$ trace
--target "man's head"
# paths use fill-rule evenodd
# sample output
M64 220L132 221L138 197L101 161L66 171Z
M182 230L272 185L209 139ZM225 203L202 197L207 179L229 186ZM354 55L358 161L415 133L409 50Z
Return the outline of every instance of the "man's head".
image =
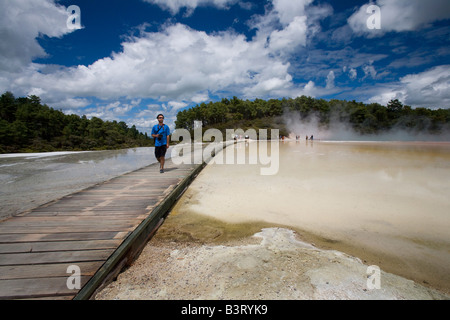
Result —
M164 120L164 115L163 114L159 114L157 117L157 119L161 124Z

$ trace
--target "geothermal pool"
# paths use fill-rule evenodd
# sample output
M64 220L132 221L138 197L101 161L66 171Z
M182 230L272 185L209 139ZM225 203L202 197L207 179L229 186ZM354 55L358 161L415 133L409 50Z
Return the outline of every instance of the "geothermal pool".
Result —
M450 143L414 142L357 142L290 141L277 143L275 152L271 156L279 156L279 169L276 175L261 175L261 164L209 164L191 185L176 207L174 214L193 214L216 219L234 226L239 225L247 229L250 224L263 223L269 225L284 226L297 231L301 238L322 248L339 250L359 258L365 263L378 265L381 269L448 292L450 288ZM243 148L243 144L238 144L228 148Z

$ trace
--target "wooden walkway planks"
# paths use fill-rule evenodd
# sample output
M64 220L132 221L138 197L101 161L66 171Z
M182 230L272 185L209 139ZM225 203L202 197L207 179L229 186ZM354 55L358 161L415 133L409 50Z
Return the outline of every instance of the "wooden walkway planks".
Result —
M89 298L98 287L110 274L124 263L130 263L130 257L138 252L149 238L149 233L160 225L163 217L198 172L202 169L204 165L175 165L168 159L165 173L160 175L157 163L121 176L29 211L0 223L0 299L58 299ZM81 273L81 290L68 288L67 281L72 274L67 272L71 265L79 266Z

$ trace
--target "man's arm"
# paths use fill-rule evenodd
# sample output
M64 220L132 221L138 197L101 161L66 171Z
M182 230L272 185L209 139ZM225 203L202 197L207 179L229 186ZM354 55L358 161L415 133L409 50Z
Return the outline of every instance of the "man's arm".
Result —
M170 130L168 126L167 133L167 142L166 147L169 148L170 140Z
M156 138L157 138L157 136L159 135L155 134L155 127L153 127L151 133L151 137Z

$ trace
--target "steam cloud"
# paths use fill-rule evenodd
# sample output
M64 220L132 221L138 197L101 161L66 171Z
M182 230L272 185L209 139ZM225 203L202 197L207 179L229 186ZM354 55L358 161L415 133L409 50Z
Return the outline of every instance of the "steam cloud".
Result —
M348 121L341 121L342 117L332 113L328 124L321 124L320 117L316 114L312 114L306 117L302 117L299 111L289 111L284 113L283 119L286 126L290 133L290 138L294 138L299 135L302 140L313 135L315 140L348 141L435 141L439 142L450 141L450 126L443 127L439 134L434 134L428 133L428 129L431 125L431 122L423 124L425 125L420 131L416 129L406 129L402 127L401 121L388 130L381 130L377 133L371 134L362 134L354 130L352 124Z

